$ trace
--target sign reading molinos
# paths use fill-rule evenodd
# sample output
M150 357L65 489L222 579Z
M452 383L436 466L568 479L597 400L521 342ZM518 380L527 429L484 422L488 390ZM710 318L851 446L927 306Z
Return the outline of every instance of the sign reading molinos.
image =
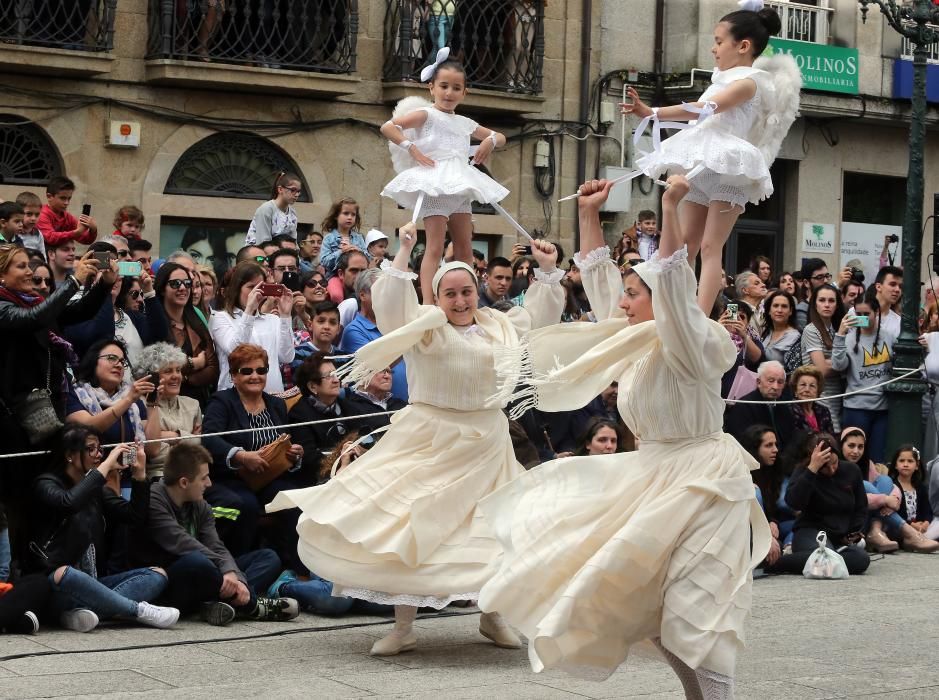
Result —
M854 48L837 47L807 42L772 38L763 55L771 55L776 52L783 52L792 56L801 70L804 89L853 94L859 94L858 69L858 50Z

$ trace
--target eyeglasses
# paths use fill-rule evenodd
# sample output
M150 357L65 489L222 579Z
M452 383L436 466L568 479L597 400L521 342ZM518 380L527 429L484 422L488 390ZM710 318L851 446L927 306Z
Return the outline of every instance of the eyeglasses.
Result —
M312 288L319 287L326 288L327 284L325 280L317 279L309 279L305 284L305 288Z
M127 250L118 250L117 255L120 258L126 258L130 257L130 252Z
M245 376L250 376L253 374L257 374L261 376L267 375L269 371L269 367L265 366L255 368L249 367L242 367L237 370L238 374Z
M98 355L98 359L103 359L112 364L127 367L129 364L126 358L124 357L109 353L109 354Z
M87 454L91 456L94 456L102 453L102 450L100 444L87 444L84 449Z
M818 273L820 274L813 275L810 279L817 281L829 281L833 277L831 273Z
M280 188L288 191L294 194L300 194L303 190L300 188L286 187L282 187Z
M187 289L191 289L192 285L192 280L188 279L175 279L167 281L167 285L175 290L179 290L181 287L185 287Z
M298 266L278 266L273 268L275 271L284 272L298 272Z
M132 299L136 299L140 298L143 294L144 293L140 290L130 290L129 295Z
M44 285L49 286L51 282L51 278L34 276L32 279L32 283L37 286Z

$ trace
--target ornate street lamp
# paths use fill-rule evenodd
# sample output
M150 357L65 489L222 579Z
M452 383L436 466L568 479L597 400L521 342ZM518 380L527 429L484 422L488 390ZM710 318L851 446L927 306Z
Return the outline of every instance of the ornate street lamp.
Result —
M922 350L917 341L919 308L924 188L924 150L926 103L927 48L939 40L939 32L932 25L939 25L939 9L932 0L860 0L862 21L866 23L869 4L876 4L892 28L910 41L913 47L913 80L906 209L903 226L902 258L904 269L901 334L895 346L894 376L900 376L918 367L922 361ZM915 376L895 383L887 388L889 407L888 455L901 443L909 442L918 446L922 445L921 417L921 400L926 386Z

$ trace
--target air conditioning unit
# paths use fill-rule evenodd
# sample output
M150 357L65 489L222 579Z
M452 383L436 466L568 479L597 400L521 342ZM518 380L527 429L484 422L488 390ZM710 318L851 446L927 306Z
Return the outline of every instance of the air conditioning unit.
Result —
M631 203L632 181L627 181L616 185L611 189L607 200L601 208L602 211L609 212L619 212L624 213L630 211ZM600 179L615 179L630 172L632 168L608 165L600 167Z

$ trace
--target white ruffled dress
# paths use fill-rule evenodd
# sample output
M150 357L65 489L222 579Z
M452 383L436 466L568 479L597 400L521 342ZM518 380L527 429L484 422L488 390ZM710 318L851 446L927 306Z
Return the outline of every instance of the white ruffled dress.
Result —
M383 188L381 195L394 199L402 207L413 209L421 192L428 197L452 197L457 201L463 200L484 203L499 202L510 193L507 189L480 170L469 164L471 135L480 126L474 121L464 116L443 112L431 106L423 108L427 115L425 123L419 128L413 142L423 154L435 161L435 166L414 165L402 171Z
M390 428L373 448L322 486L279 493L267 510L300 507L303 511L298 524L300 559L316 574L334 583L333 595L354 597L375 602L442 608L455 599L477 599L480 588L498 569L502 550L477 507L478 501L525 472L515 458L507 419L497 398L495 355L499 348L516 348L529 329L559 322L565 300L561 270L532 284L524 304L505 313L487 308L477 310L474 325L466 331L452 327L439 307L419 305L413 286L414 274L385 269L372 288L373 306L383 338L372 342L399 343L406 361L411 405L393 415ZM355 355L352 365L363 363L371 344Z
M721 186L739 188L748 201L755 204L773 194L773 186L766 157L756 145L766 110L774 102L774 89L772 77L767 71L750 67L738 67L725 71L714 70L711 84L697 101L704 102L709 101L735 81L752 79L758 88L751 99L732 109L708 116L664 140L658 149L637 159L636 164L648 177L659 178L665 173L687 173L702 164L706 170L690 182L694 188L695 180L711 181L709 188L713 190ZM718 177L715 183L712 173Z
M768 523L757 502L750 471L759 466L722 427L721 376L735 359L735 348L724 328L706 318L696 305L696 281L683 249L665 261L655 258L635 268L653 291L654 321L633 325L612 317L622 293L621 277L606 248L578 261L589 298L601 322L594 324L565 324L533 332L526 339L522 372L536 387L516 392L527 403L552 412L585 404L613 380L619 380L619 410L640 444L635 452L561 459L533 468L479 504L505 550L499 572L482 589L478 603L484 611L497 611L529 638L529 658L535 672L557 667L591 678L605 678L626 660L632 644L660 636L664 646L688 665L732 676L751 603L752 567L764 558L770 544Z

